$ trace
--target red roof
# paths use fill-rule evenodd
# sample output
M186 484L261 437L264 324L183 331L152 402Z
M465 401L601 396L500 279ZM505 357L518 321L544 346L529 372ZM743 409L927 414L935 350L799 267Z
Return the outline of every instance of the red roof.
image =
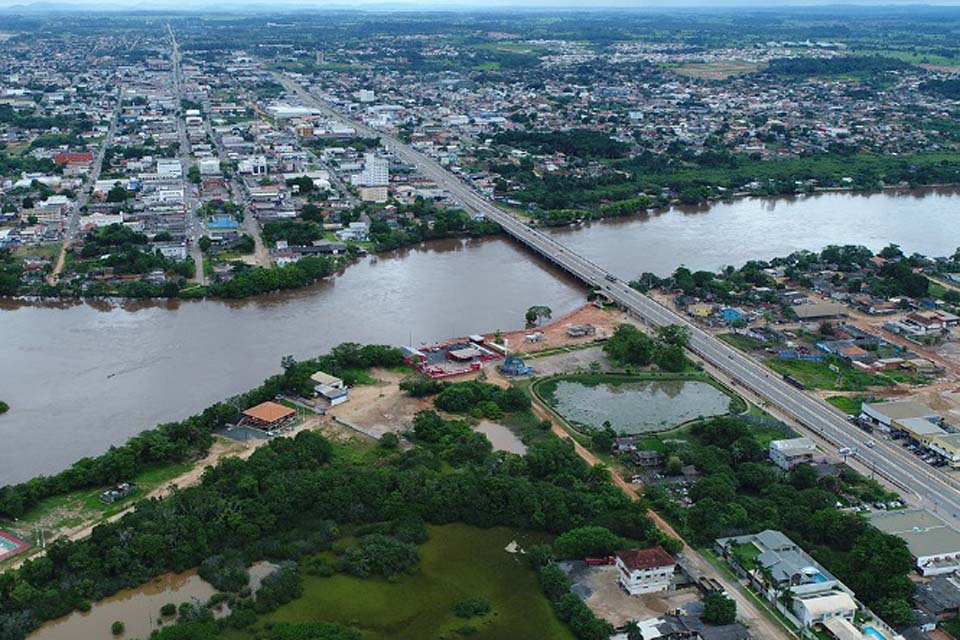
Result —
M616 555L629 571L642 570L647 570L661 567L674 566L676 562L673 557L660 546L650 547L652 548L640 549L633 549L617 551Z
M61 153L54 156L54 162L61 165L71 163L92 162L93 157L91 152L79 152L77 153Z

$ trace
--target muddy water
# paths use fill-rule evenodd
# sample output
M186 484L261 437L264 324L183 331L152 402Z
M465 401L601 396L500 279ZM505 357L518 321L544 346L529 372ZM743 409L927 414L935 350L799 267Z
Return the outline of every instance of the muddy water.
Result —
M317 355L344 341L401 345L523 326L525 309L534 304L548 304L557 316L585 303L585 291L577 283L504 238L485 241L444 242L421 249L368 258L328 282L296 292L237 303L201 301L164 304L136 303L121 307L99 304L11 305L0 302L0 398L11 405L10 413L0 417L0 485L60 470L82 456L94 455L157 423L181 419L217 401L253 387L280 368L280 360L286 353L301 358Z
M193 571L176 574L166 574L141 587L122 591L111 597L94 604L89 612L77 612L63 618L48 622L30 636L28 640L78 640L145 639L161 624L160 608L165 604L172 603L178 606L183 603L204 604L217 591ZM276 567L264 561L253 565L250 569L252 590L258 588L261 580ZM121 636L112 636L111 626L116 620L125 624L125 633Z
M493 446L494 450L500 451L504 451L521 455L525 454L527 450L526 446L516 434L506 426L500 424L487 421L482 421L475 427L475 431L484 434Z
M11 404L11 411L0 418L0 485L59 470L83 456L96 454L157 423L182 418L228 396L250 388L278 369L282 355L309 356L318 354L343 341L407 344L521 326L527 306L546 303L557 317L583 303L584 290L571 279L504 238L481 241L447 241L365 260L328 282L300 291L232 304L214 301L163 304L141 303L118 307L105 304L28 305L0 302L0 399ZM876 250L890 242L927 255L951 255L960 242L960 195L955 191L936 190L922 193L834 194L771 200L748 198L701 209L673 209L665 213L552 231L564 243L627 279L648 270L665 276L681 264L705 270L832 244L858 243Z

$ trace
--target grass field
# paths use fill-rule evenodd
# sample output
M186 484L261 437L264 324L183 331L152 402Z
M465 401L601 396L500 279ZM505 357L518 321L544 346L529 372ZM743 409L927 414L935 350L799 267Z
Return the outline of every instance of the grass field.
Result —
M802 382L810 388L828 390L862 391L874 386L888 386L892 381L882 377L861 372L845 366L838 366L838 372L831 370L829 361L818 362L772 358L764 361L768 367L781 374L789 374Z
M734 347L744 351L749 351L766 347L766 344L753 338L736 334L727 333L716 336L721 340Z
M676 73L684 76L708 80L722 80L734 76L748 74L758 71L761 67L759 63L740 60L732 60L719 62L699 63L689 63L670 68Z
M526 565L521 556L509 554L503 548L513 539L529 544L543 538L503 528L481 529L460 524L430 527L430 540L420 548L421 564L417 574L400 578L393 582L381 579L361 579L341 574L328 578L306 577L304 595L263 618L257 626L277 621L301 622L326 620L360 628L365 640L417 640L461 637L459 629L468 624L477 629L471 637L481 640L512 640L516 638L547 638L559 640L572 640L573 636L557 618L539 588L535 572ZM453 610L457 602L467 597L482 597L493 605L490 617L468 621L455 617ZM253 635L231 634L235 637L253 638Z
M193 468L193 462L177 465L159 466L143 471L131 479L138 485L138 489L129 497L111 504L104 504L99 499L100 494L106 487L78 491L40 501L38 506L28 512L15 523L0 521L0 528L28 536L33 529L40 527L49 533L55 533L60 530L75 527L92 520L108 517L123 510L133 502L143 497L150 492Z
M838 395L827 398L827 402L849 415L858 415L861 410L861 403L868 400L868 398L861 396L842 396Z

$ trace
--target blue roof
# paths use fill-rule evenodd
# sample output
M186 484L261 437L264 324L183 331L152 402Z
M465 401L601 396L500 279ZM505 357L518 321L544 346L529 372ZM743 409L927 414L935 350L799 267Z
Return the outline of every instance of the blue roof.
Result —
M721 317L726 321L730 322L734 322L742 318L743 314L739 311L733 308L727 308L721 309L720 313Z
M239 223L233 216L221 214L220 215L216 215L211 218L207 225L208 229L236 229L240 227Z

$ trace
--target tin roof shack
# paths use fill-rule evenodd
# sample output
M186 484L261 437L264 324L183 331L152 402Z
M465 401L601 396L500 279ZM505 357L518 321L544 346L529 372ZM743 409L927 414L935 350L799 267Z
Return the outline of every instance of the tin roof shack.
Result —
M342 379L322 371L318 371L311 376L311 380L315 383L314 389L317 395L324 398L328 402L330 406L336 406L348 401L348 390Z

